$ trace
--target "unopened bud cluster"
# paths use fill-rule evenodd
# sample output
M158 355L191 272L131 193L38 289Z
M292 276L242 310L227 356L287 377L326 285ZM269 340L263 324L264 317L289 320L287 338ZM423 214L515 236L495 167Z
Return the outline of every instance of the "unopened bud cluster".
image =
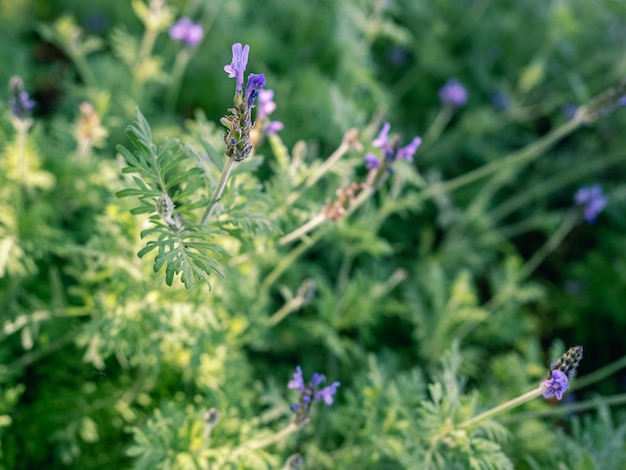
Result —
M344 216L347 210L354 202L361 191L367 187L367 185L363 183L353 183L345 188L339 188L336 192L337 199L333 202L329 199L322 210L325 217L329 220L335 221Z

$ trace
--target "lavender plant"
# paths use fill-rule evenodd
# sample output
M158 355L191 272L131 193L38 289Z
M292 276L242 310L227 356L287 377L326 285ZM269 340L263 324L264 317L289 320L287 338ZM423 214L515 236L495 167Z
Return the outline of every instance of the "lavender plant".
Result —
M623 469L626 462L620 375L626 363L609 345L621 330L623 263L622 107L625 90L617 55L623 12L615 2L545 4L536 0L521 4L531 36L512 27L515 13L502 5L402 2L268 2L261 8L242 0L227 3L139 1L113 7L94 1L88 14L104 5L104 32L78 7L60 21L42 19L41 38L22 28L33 20L12 8L0 16L4 57L10 89L0 104L0 295L5 309L0 322L0 468L164 468L325 469L572 468ZM36 68L22 57L31 49L39 54ZM263 74L246 74L249 59ZM560 113L565 103L575 104L567 118ZM41 9L52 14L66 2Z

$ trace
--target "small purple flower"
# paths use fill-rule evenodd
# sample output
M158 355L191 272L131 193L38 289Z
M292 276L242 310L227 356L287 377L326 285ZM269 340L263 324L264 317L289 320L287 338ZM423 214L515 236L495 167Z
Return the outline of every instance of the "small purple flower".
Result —
M273 100L274 95L274 91L268 89L259 91L257 111L257 119L262 120L273 112L277 108L276 104Z
M372 153L366 153L364 157L366 169L370 170L375 169L379 169L381 165L379 160L377 156Z
M381 148L386 155L389 145L388 135L391 126L389 122L385 122L378 135L372 142L372 146L375 147Z
M617 106L620 107L626 106L626 95L624 96L623 96L617 100Z
M460 107L464 105L468 98L467 91L457 78L451 78L446 83L439 91L439 97L443 104L454 107Z
M420 137L414 137L412 141L407 145L403 147L397 152L396 159L399 160L403 158L410 162L413 162L413 157L415 153L421 144L422 140Z
M305 392L304 391L304 387L305 387L303 379L301 367L297 365L296 370L296 371L293 375L293 379L289 381L287 387L290 389L296 389L301 393Z
M290 389L297 389L300 395L298 402L290 406L290 408L294 414L294 422L300 426L308 422L309 415L315 402L322 400L328 405L332 404L334 400L333 396L335 395L341 382L335 382L329 386L317 391L316 388L326 380L325 376L317 373L313 374L311 380L305 385L300 367L299 365L293 375L293 379L289 381L287 387Z
M584 211L584 217L588 224L594 223L597 217L602 211L608 202L608 198L604 195L600 185L597 184L592 186L580 188L576 193L574 198L576 205L581 206Z
M22 121L30 117L30 112L35 106L35 102L30 97L29 93L25 91L22 79L18 76L15 76L10 79L9 86L9 103L8 101L9 108L14 117L15 117Z
M336 392L338 387L340 386L340 382L335 382L329 386L324 388L325 389L320 390L315 393L315 400L323 399L326 404L330 405L334 402L333 396Z
M254 100L258 94L260 89L264 87L266 83L266 80L264 74L258 74L250 73L248 77L246 89L246 98L249 107L253 105Z
M242 43L235 43L232 47L232 59L231 64L226 65L224 69L228 74L228 78L236 78L236 93L241 95L243 88L244 74L248 60L248 56L250 49L249 45L242 46Z
M559 370L553 370L551 373L551 377L543 382L542 381L543 395L546 398L550 398L556 396L557 400L561 400L564 392L569 389L568 378L566 374Z
M184 17L170 27L169 32L171 38L177 41L181 41L190 46L196 46L203 40L203 30L202 26L191 21L189 17Z
M284 128L284 124L282 122L278 121L271 121L263 131L265 135L273 135L280 131Z

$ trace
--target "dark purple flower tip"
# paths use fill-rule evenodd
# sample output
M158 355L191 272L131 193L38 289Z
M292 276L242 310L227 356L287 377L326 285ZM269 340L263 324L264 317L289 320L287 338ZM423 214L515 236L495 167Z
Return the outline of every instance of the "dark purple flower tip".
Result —
M297 365L296 370L297 371L293 374L293 378L290 382L289 380L288 385L287 385L289 389L296 389L301 393L303 393L305 387L304 384L301 367Z
M313 375L310 383L313 388L317 387L318 385L322 383L326 380L325 376L317 373L314 373Z
M588 224L594 223L597 217L602 211L608 202L608 198L603 194L602 187L597 184L592 186L580 188L576 193L574 199L576 204L584 209L584 217Z
M617 104L618 107L621 107L626 106L626 95L618 99Z
M468 98L467 91L457 78L451 78L446 83L439 91L439 97L443 104L455 107L460 107L464 105Z
M379 160L377 156L372 153L366 153L364 157L366 169L370 170L375 169L379 169L381 165Z
M338 387L340 386L340 382L334 382L334 383L315 393L315 400L323 399L327 405L331 405L334 401L333 396L336 392Z
M274 135L278 132L284 129L284 125L282 122L278 121L271 121L264 130L265 135Z
M301 404L300 403L296 403L290 406L290 410L293 412L297 411L301 406Z
M566 374L559 370L553 370L551 373L551 377L543 382L542 381L543 393L544 398L550 398L554 396L559 400L561 400L564 392L569 389L568 378Z
M399 160L403 158L410 162L413 162L413 157L415 153L421 144L422 140L420 137L414 137L412 141L406 146L401 148L397 153L396 158Z
M231 64L226 65L224 69L228 74L228 78L236 78L236 93L241 94L243 89L244 73L247 65L249 52L250 48L248 44L243 47L241 43L235 43L232 47L232 59Z
M388 146L388 134L390 130L390 122L385 122L382 127L377 137L372 142L372 146L379 148L384 148Z
M274 90L259 90L257 113L257 119L261 120L272 113L276 108L276 104L273 100L274 94Z
M248 77L246 89L246 100L248 101L248 105L251 106L250 100L254 101L254 98L258 95L258 91L265 86L266 80L264 74L259 74L249 73Z
M190 46L196 46L203 40L203 29L201 25L192 22L190 18L186 17L183 17L170 28L169 31L170 37L175 40L183 42Z

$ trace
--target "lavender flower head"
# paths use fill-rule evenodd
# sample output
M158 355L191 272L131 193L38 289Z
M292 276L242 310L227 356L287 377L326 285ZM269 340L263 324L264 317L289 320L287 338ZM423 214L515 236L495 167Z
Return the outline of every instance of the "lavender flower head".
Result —
M203 40L203 29L201 24L193 23L189 17L184 17L170 27L169 32L171 38L177 41L181 41L190 46L196 46Z
M564 392L570 388L568 382L574 375L583 356L583 350L582 346L575 346L568 349L556 362L551 365L551 372L549 378L542 382L541 387L544 398L550 398L554 396L559 400L561 400Z
M372 153L366 153L364 157L366 169L370 170L375 169L379 169L381 165L381 164L377 156Z
M389 122L385 122L378 135L372 142L373 147L381 148L384 154L387 154L390 149L388 135L391 126Z
M250 48L248 44L243 47L241 43L235 43L232 47L232 59L231 64L226 65L224 69L228 74L228 78L236 78L236 92L239 96L243 91L244 73L247 65L249 52Z
M439 97L443 104L449 106L457 108L463 106L466 102L468 98L467 91L457 78L451 78L446 83L439 91Z
M10 79L9 86L9 103L8 101L9 108L14 117L21 121L25 121L30 118L30 114L36 103L30 99L29 93L25 91L22 79L18 76L14 76Z
M223 68L228 74L228 78L236 78L236 89L233 108L229 108L230 114L220 120L227 130L224 136L224 141L226 145L226 155L237 162L242 161L250 156L253 150L253 145L251 141L251 131L254 125L251 115L251 111L260 89L266 85L265 75L252 73L248 75L245 97L243 93L244 75L247 64L250 47L236 42L232 47L232 62Z
M397 135L390 139L389 132L391 127L389 122L385 122L376 138L372 142L373 147L381 148L384 156L385 165L390 165L395 160L405 159L412 163L414 155L422 142L421 137L415 136L408 145L400 148L400 139ZM378 169L383 165L373 153L367 153L364 158L367 170ZM388 166L387 169L392 173L392 168Z
M299 401L290 407L294 414L294 422L299 425L307 424L310 413L315 402L322 400L328 405L332 404L334 400L333 396L335 395L341 382L335 382L321 390L317 390L318 386L327 380L322 374L314 373L308 384L305 384L302 373L301 367L297 365L296 371L293 375L293 379L289 381L287 387L298 391L300 395Z
M583 208L585 221L590 224L594 223L597 217L602 211L608 202L608 198L604 195L600 185L597 184L592 186L580 188L576 193L574 198L576 205L577 205Z
M542 382L543 394L544 398L550 398L556 396L557 400L561 400L564 392L569 389L568 378L566 374L561 371L557 369L552 371L550 378Z

